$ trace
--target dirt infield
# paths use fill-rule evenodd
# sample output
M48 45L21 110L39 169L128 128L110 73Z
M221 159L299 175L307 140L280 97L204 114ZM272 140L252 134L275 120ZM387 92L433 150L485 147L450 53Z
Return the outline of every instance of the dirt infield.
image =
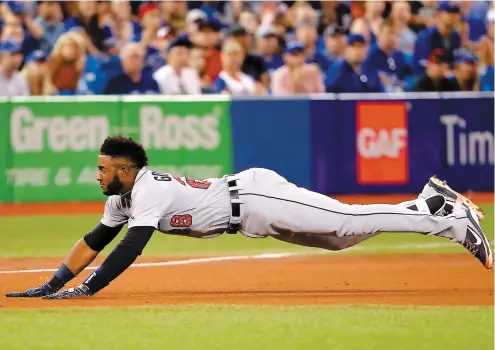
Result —
M52 272L15 274L0 274L0 304L4 308L26 308L92 306L119 306L169 304L246 304L267 305L328 304L340 305L346 304L435 305L493 305L494 295L494 276L492 271L485 270L473 257L467 254L418 255L387 255L353 256L331 255L215 262L187 265L131 268L102 292L90 298L76 300L50 301L35 299L5 299L5 292L21 290L38 285L50 277ZM57 267L60 261L56 259L0 259L1 270ZM138 262L150 262L158 260L142 258ZM88 273L76 280L81 281Z

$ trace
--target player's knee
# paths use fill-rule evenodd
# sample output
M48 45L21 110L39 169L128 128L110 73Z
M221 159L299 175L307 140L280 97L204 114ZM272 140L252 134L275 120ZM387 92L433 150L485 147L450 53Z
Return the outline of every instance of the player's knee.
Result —
M335 251L339 251L345 249L349 247L349 245L346 241L342 240L343 241L338 240L336 241L331 243L326 249L328 250Z

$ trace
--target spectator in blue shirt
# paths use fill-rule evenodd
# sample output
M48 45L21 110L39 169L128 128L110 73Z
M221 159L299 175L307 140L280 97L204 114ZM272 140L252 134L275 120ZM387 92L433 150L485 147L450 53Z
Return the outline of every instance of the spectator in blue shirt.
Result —
M367 52L367 45L364 36L359 34L349 34L348 41L345 51L345 58L336 62L329 67L326 76L326 88L327 92L338 93L356 93L379 92L383 92L384 89L376 70L363 64L365 60Z
M474 54L470 53L464 53L456 58L455 77L452 79L456 80L458 85L459 85L460 91L480 91L479 80L478 76L477 67L478 59Z
M279 50L279 41L272 27L267 26L258 28L256 35L256 46L258 54L265 60L265 65L268 72L270 74L275 70L284 65L284 61L282 57L278 52Z
M378 41L370 47L365 64L378 71L383 85L388 92L397 92L404 91L405 81L406 77L412 74L411 68L409 66L406 62L405 55L400 51L395 49L397 42L397 34L394 29L392 22L387 20L382 23L378 35Z
M61 7L59 3L54 1L39 1L38 16L35 21L40 25L43 31L43 35L40 41L40 49L47 54L50 53L59 37L65 32L65 27L63 21L62 23L63 16Z
M78 31L84 35L89 54L96 55L100 54L103 47L103 35L96 10L97 10L97 5L95 1L79 1L77 5L79 15L68 18L64 23L66 31Z
M117 1L112 1L111 6L111 10L113 17L112 29L116 42L116 47L119 49L128 42L132 41L136 38L140 37L141 27L138 21L132 19L132 15L130 2L127 0L119 0Z
M460 18L460 9L458 5L452 2L442 2L439 6L436 20L438 25L425 29L419 33L415 46L413 58L413 70L416 75L422 75L425 71L426 64L431 53L436 49L441 49L444 53L446 59L449 64L453 64L455 56L461 45L461 38L459 33L454 30Z
M326 72L330 63L327 57L321 53L317 52L317 45L318 37L317 26L318 24L316 20L309 18L307 18L300 21L295 24L295 35L296 39L303 43L306 48L306 63L316 63L322 72Z
M21 43L21 52L24 57L28 55L33 51L39 48L39 41L32 36L24 27L22 21L21 16L8 12L4 16L4 21L2 29L1 38L2 42L8 39L11 39Z
M494 66L492 65L486 68L485 72L481 75L480 80L480 90L483 91L494 91L494 73L495 75Z
M133 94L159 94L160 92L158 84L153 78L152 73L144 67L145 53L141 45L137 43L128 43L121 50L120 58L122 63L123 73L109 80L104 90L104 94L116 95Z

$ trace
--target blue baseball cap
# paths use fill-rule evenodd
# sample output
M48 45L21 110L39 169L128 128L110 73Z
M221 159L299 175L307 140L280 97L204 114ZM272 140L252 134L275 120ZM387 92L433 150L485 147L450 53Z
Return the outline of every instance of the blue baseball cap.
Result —
M463 53L456 58L456 63L469 63L476 64L478 61L478 59L474 54L470 53Z
M349 34L347 38L347 45L352 45L357 42L365 44L366 42L366 40L364 36L360 34Z
M441 12L456 13L460 13L461 11L459 5L451 1L443 1L439 3L438 11Z
M192 44L187 35L182 35L170 41L166 49L167 53L171 51L174 47L182 47L191 48L192 46Z
M26 59L26 63L28 63L34 61L40 61L44 62L47 60L47 56L46 53L41 50L35 50L28 55Z
M18 53L21 51L22 43L19 42L11 39L8 39L1 43L0 44L0 53Z
M287 43L285 47L285 53L293 54L294 53L298 52L302 52L305 50L305 46L302 42L298 40L294 40Z
M24 6L22 1L7 1L7 4L10 11L15 14L22 14L24 11Z

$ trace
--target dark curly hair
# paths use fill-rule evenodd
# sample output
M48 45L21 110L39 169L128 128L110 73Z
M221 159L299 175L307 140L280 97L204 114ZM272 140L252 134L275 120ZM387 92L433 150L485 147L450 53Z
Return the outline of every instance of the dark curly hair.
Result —
M113 157L117 157L126 158L135 164L139 168L141 168L148 165L148 157L142 145L134 140L130 137L125 137L121 135L116 136L108 136L104 141L100 149L100 154L109 156Z

